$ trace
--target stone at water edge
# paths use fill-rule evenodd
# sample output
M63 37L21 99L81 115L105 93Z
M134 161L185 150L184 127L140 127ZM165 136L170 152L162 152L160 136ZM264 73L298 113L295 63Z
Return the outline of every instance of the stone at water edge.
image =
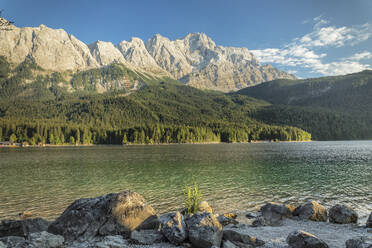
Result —
M181 244L187 237L187 230L186 223L185 223L183 215L179 212L174 212L176 213L168 213L160 217L161 225L161 231L163 234L169 241L170 242L174 244Z
M203 212L201 213L197 213L186 219L186 223L188 230L189 239L192 244L196 247L203 248L209 248L213 246L220 247L222 239L223 234L222 225L218 221L215 216L207 212Z
M7 236L9 237L4 237L0 238L0 242L2 242L5 246L6 247L28 247L30 244L30 242L24 238L23 237L15 236Z
M357 237L350 239L345 242L346 246L346 248L372 248L372 237L370 238L365 237L361 236L363 237Z
M286 240L290 248L328 248L329 246L323 241L312 234L299 230L300 231L295 231L289 234Z
M228 217L225 215L218 215L217 218L218 222L219 221L222 226L225 226L231 224L235 225L240 223L236 220L232 218Z
M231 242L227 240L223 241L223 243L222 248L240 248Z
M357 223L358 219L358 215L354 210L347 206L338 204L334 206L329 210L329 221L332 223L340 224L344 224Z
M271 225L275 225L279 224L282 219L287 218L292 216L292 215L289 209L284 205L276 203L272 203L270 202L262 206L260 210L262 214L262 216L267 224Z
M79 241L89 240L97 236L120 235L129 238L131 232L139 227L147 220L156 217L155 211L151 206L147 204L142 196L137 193L129 191L123 191L123 192L104 195L96 198L86 198L77 200L68 207L49 227L48 232L55 234L61 235L68 241L80 240Z
M207 201L202 201L199 205L199 210L197 211L203 212L207 212L211 214L213 213L213 211L211 207L210 206Z
M165 241L165 238L161 232L157 230L148 230L144 229L146 230L134 230L131 234L131 240L134 241L139 244L145 245L149 245L162 242L163 241Z
M35 233L31 233L29 239L29 240L33 246L33 247L42 248L61 248L63 247L64 239L62 236L49 233L45 231L42 232Z
M368 220L367 218L366 227L368 228L372 228L372 211L371 214L370 213Z
M310 201L306 203L305 204L298 207L294 210L293 215L305 220L309 220L326 222L328 218L327 211L325 207L315 201Z
M28 237L30 233L46 231L47 230L50 223L47 221L41 218L34 218L36 219L14 220L2 220L0 224L0 237L13 236Z
M225 228L223 234L223 240L232 242L232 243L238 247L244 247L247 245L253 247L257 247L262 246L266 243L264 241L250 235L238 229L232 228Z

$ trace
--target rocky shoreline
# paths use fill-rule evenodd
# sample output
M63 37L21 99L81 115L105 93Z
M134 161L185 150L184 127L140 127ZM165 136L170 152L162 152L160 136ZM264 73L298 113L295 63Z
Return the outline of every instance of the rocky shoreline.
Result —
M207 202L202 202L196 214L187 214L182 210L158 216L155 211L144 199L141 195L130 191L104 195L96 198L85 198L76 200L53 223L40 218L19 220L2 220L0 224L0 248L109 248L132 247L196 247L205 248L214 247L233 248L237 247L290 248L325 248L329 247L364 248L372 248L372 212L364 226L358 225L358 214L352 209L346 206L337 204L328 210L317 202L310 201L301 206L285 205L277 203L265 203L257 213L240 211L231 213L215 214Z

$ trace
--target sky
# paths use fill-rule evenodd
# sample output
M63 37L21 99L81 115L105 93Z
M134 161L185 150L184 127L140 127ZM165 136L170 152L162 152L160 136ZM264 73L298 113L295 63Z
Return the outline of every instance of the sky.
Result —
M346 74L372 68L372 0L228 0L155 0L105 0L0 0L0 9L3 9L2 17L15 22L18 27L46 25L52 28L62 28L87 44L97 40L110 41L117 45L120 41L136 37L146 40L158 33L171 39L181 38L192 32L203 32L215 41L217 45L243 47L249 48L262 64L271 64L276 67L294 74L299 78L303 78Z

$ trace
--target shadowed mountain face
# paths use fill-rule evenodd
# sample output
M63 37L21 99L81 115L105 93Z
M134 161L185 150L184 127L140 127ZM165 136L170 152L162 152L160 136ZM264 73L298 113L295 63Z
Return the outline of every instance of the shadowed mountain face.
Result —
M261 66L259 62L247 48L228 47L218 46L206 34L196 33L188 34L184 38L172 41L158 34L144 43L140 38L133 38L129 41L122 41L117 46L110 42L98 41L92 44L88 45L61 29L52 29L42 25L34 28L29 27L21 28L12 26L9 30L0 30L0 54L14 67L23 62L26 58L31 59L40 67L45 70L62 72L67 71L79 71L103 67L115 63L120 63L132 70L157 76L167 76L198 88L210 89L228 92L237 90L266 81L281 78L294 79L293 75L277 70L269 65Z

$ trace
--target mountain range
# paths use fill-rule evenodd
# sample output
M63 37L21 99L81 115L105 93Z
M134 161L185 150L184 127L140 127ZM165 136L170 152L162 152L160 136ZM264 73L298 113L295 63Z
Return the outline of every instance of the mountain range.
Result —
M19 142L59 144L98 144L216 142L245 142L259 140L299 141L312 139L319 140L372 139L372 72L368 70L348 75L305 79L296 79L291 75L277 70L268 65L262 67L247 48L235 48L218 46L207 36L199 33L189 34L183 39L173 41L158 35L145 42L137 38L121 42L117 45L100 41L87 45L62 30L51 29L45 26L34 28L22 28L12 27L0 31L0 140L10 140Z
M211 38L202 33L192 33L187 35L182 39L171 40L158 34L145 42L138 38L132 38L128 41L123 41L115 45L110 42L100 41L87 45L62 29L53 29L41 24L39 27L28 27L20 28L13 26L9 29L0 31L0 54L14 67L29 59L45 71L64 72L72 73L105 67L113 63L119 63L136 72L154 77L169 77L197 88L215 90L226 92L234 91L263 82L281 78L294 80L294 76L268 65L261 65L252 53L246 48L217 46Z

